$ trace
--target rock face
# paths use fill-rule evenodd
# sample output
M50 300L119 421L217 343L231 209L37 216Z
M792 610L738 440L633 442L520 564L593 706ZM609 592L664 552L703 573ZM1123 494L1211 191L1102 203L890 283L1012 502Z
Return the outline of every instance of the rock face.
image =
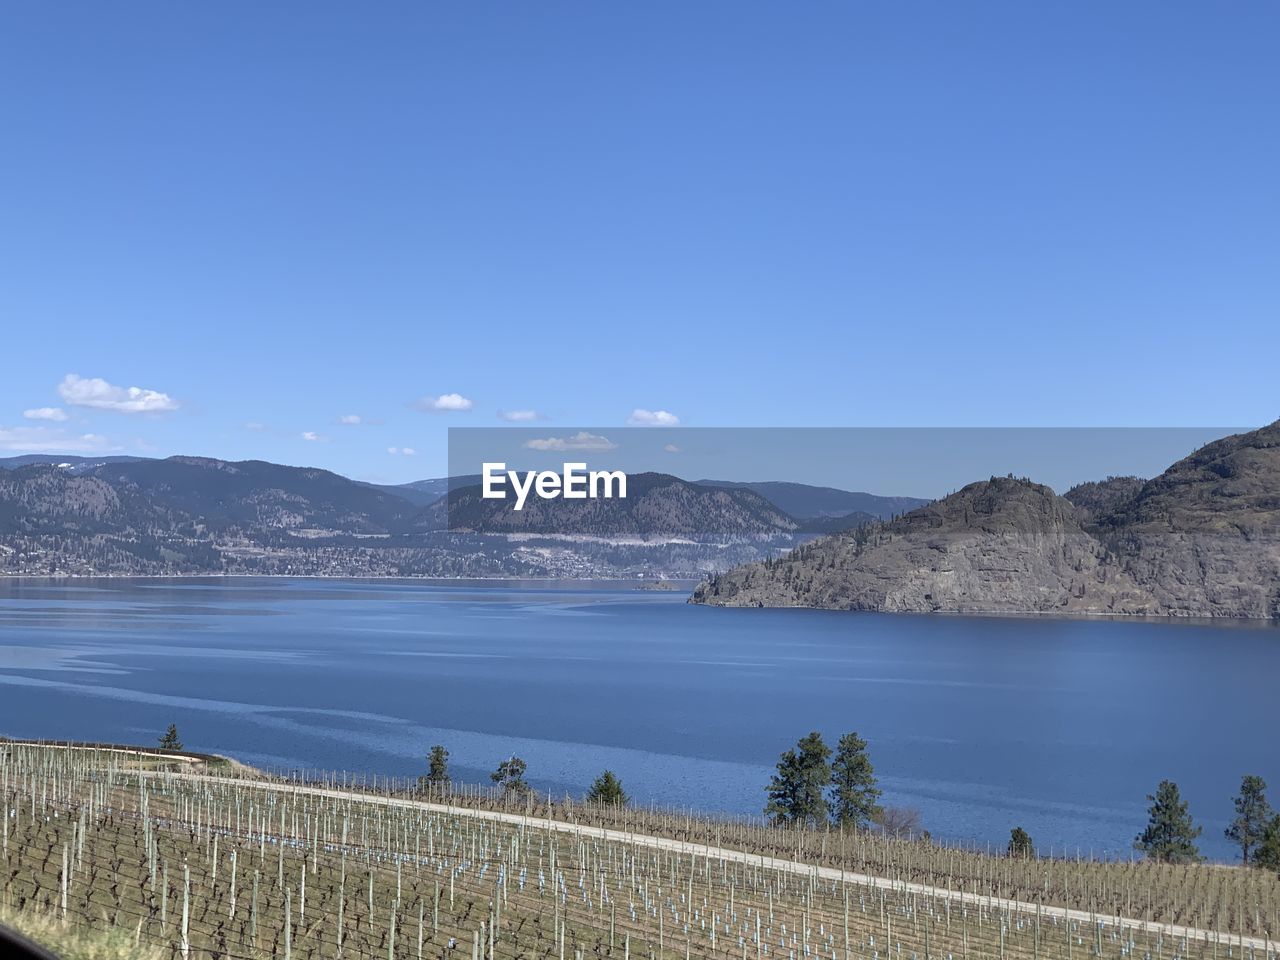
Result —
M1090 482L1077 485L1066 492L1063 497L1074 505L1080 513L1082 519L1092 521L1112 514L1133 500L1147 482L1141 478L1132 476L1121 477L1108 477L1105 481Z
M782 558L737 568L701 584L691 602L736 606L798 606L894 612L1035 613L1260 618L1280 618L1280 423L1212 443L1148 482L1122 477L1074 489L1071 500L1028 480L997 478L975 483L942 500L887 523L874 524L807 544Z
M1048 488L1028 480L995 478L969 485L956 493L886 524L872 525L807 544L784 558L732 570L701 585L695 593L695 602L740 606L801 606L895 612L1017 612L1144 613L1153 601L1119 567L1108 561L1106 547L1083 528L1075 506Z
M1120 555L1134 578L1149 587L1161 610L1169 615L1280 618L1280 425L1280 421L1262 429L1217 440L1178 462L1144 486L1136 496L1097 524L1097 534Z

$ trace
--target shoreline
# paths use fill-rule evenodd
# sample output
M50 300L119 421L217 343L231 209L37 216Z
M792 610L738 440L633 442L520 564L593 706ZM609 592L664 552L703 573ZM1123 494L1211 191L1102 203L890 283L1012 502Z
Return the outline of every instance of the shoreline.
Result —
M701 581L685 578L588 578L532 577L439 577L359 575L228 573L158 574L24 574L0 573L0 582L38 580L70 581L101 580L231 580L238 579L382 582L441 583L476 582L491 583L518 583L525 582L555 584L586 584L590 583L647 584L663 582L696 583Z
M685 578L570 578L548 577L434 577L357 575L228 573L167 574L18 574L0 573L0 584L40 581L63 583L95 581L159 581L164 582L257 580L458 585L470 583L494 585L536 584L542 586L625 586L639 592L671 595L682 591L653 587L662 582L696 585L702 581ZM864 614L895 617L994 619L1021 619L1039 621L1119 622L1210 626L1231 625L1254 627L1280 627L1280 617L1220 617L1172 614L1161 615L1089 612L981 610L892 611L797 605L762 606L695 602L691 593L685 597L685 605L711 609L734 610L811 611L853 615Z

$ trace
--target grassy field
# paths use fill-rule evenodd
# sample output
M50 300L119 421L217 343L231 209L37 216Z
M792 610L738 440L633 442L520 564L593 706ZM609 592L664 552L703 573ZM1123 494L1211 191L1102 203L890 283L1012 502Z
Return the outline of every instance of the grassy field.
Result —
M0 908L54 917L74 929L109 929L166 957L573 958L723 957L762 960L965 960L976 958L1163 960L1275 960L1280 883L1274 875L1221 866L1181 867L1001 857L858 834L774 829L658 813L507 801L479 790L430 796L385 783L377 790L345 783L281 782L229 764L157 762L128 752L0 744L0 785L5 801Z
M64 960L161 960L164 954L159 948L141 944L122 929L96 929L63 921L47 914L33 910L26 911L0 910L0 924L54 951Z

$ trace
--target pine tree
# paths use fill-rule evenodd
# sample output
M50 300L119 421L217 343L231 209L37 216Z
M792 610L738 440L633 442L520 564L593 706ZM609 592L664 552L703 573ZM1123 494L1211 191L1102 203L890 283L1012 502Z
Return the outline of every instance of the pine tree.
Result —
M622 786L621 782L611 770L605 770L592 784L586 796L586 800L591 803L615 806L625 806L629 799Z
M1253 860L1253 866L1273 871L1280 875L1280 813L1273 817L1264 830Z
M800 740L795 748L782 753L776 771L767 790L768 800L764 812L775 824L820 825L827 822L827 808L823 795L831 779L829 760L831 753L820 733L815 731Z
M1135 839L1135 848L1154 860L1171 863L1189 863L1200 862L1202 858L1194 841L1202 832L1200 827L1194 825L1188 810L1188 803L1182 800L1178 786L1173 781L1165 780L1158 785L1156 793L1147 797L1150 802L1148 827Z
M166 750L179 751L183 749L183 745L179 737L176 724L170 723L166 732L158 741L160 748Z
M1019 825L1012 830L1008 846L1008 855L1012 857L1029 858L1034 856L1034 846L1031 836Z
M840 737L831 767L831 793L829 803L831 818L839 827L866 828L877 819L881 811L878 801L881 794L867 750L867 741L859 737L854 731Z
M1242 863L1247 866L1250 862L1250 852L1261 843L1264 834L1272 818L1272 811L1265 796L1266 784L1262 777L1249 775L1242 778L1239 796L1234 798L1235 816L1225 832L1225 836L1241 848Z
M503 788L505 792L521 794L528 792L530 788L524 777L527 767L526 762L517 756L513 756L500 763L498 767L490 776L492 781Z
M442 745L438 744L432 746L427 756L428 764L428 773L418 779L421 786L442 786L449 783L451 779L448 770L449 751Z

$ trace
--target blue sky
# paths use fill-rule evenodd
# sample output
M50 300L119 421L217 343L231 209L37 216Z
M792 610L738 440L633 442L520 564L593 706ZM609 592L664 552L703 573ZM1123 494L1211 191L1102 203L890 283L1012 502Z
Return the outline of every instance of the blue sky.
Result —
M0 13L0 456L32 451L202 454L323 465L363 479L407 480L444 471L446 427L500 425L499 411L535 411L549 429L626 423L636 410L667 413L692 426L1263 424L1280 416L1275 370L1280 308L1280 7L1273 3L642 3L312 3L6 3Z

